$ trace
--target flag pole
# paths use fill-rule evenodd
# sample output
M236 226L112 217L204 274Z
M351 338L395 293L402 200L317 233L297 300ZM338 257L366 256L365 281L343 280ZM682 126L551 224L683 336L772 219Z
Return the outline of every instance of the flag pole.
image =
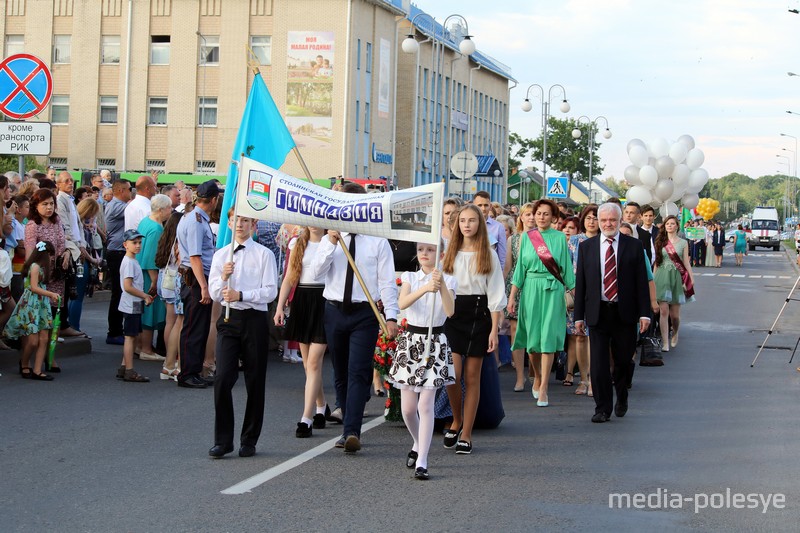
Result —
M426 344L426 363L430 356L430 352L432 341L432 333L435 310L436 293L433 293L429 315L429 320ZM438 230L436 230L437 237L435 260L435 269L439 269L440 265L441 245L442 240L441 235L443 221L439 220ZM440 218L435 216L432 222L436 222L435 218ZM436 206L432 206L432 210L436 208ZM441 182L444 184L444 177ZM441 214L441 209L437 211Z
M370 305L370 306L378 321L383 334L387 337L389 336L388 329L385 319L378 309L376 304L371 296L363 279L347 247L344 243L343 239L339 238L338 242L364 293ZM302 156L296 146L292 149L299 162L308 181L313 184L314 182L309 170Z
M231 230L231 239L229 257L229 262L233 262L233 257L235 249L235 231L237 220L239 204L234 196L233 203L234 207L233 222L233 227ZM224 322L228 323L230 318L231 302L225 302L225 313ZM240 183L239 177L241 158L246 154L240 153L240 159L231 162L237 166L237 183ZM226 284L226 288L230 289L230 277L229 277ZM233 191L233 195L237 193L237 191Z

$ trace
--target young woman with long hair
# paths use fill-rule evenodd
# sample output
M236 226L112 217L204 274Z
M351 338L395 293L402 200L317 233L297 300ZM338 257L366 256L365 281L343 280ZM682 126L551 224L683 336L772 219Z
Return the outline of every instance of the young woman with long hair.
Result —
M445 333L451 344L455 373L455 384L446 387L454 420L444 435L445 448L456 448L456 454L470 454L472 449L472 431L480 398L480 380L483 358L492 355L498 344L498 331L503 309L507 302L501 266L496 253L491 249L485 219L480 209L471 204L460 208L456 224L442 264L442 271L455 277L457 281L457 288L454 314L445 322ZM465 385L465 393L462 406L461 378L463 374Z
M306 227L300 231L299 237L291 240L288 245L289 255L288 267L281 286L274 321L277 326L286 325L286 338L299 343L306 378L303 413L295 433L296 438L311 438L314 429L324 429L326 425L325 420L326 405L323 387L322 363L327 344L324 326L324 313L325 301L323 294L325 279L314 278L311 264L325 232L324 228ZM286 318L284 309L291 295L292 306L297 310Z
M662 231L658 234L655 244L656 254L654 266L654 280L656 287L656 298L660 307L660 326L662 338L662 352L677 347L680 323L680 306L693 298L687 300L684 283L679 268L680 262L688 273L689 280L693 283L693 274L691 268L687 241L678 236L679 226L678 219L674 216L669 216L663 221ZM672 327L672 337L669 336L670 322Z
M177 226L184 214L174 211L170 216L159 239L157 252L155 258L155 265L159 268L158 281L158 294L165 303L166 307L166 317L164 331L165 344L167 349L166 358L163 364L160 379L177 381L178 371L177 362L180 340L180 334L183 323L183 305L180 295L182 284L182 279L178 269L180 261L177 239ZM169 279L173 280L168 288L164 286L165 272Z

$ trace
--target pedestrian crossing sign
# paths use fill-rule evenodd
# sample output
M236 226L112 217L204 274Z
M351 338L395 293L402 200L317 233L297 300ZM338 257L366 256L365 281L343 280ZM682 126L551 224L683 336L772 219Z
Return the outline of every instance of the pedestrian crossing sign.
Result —
M549 198L567 198L568 196L567 192L568 188L568 176L561 176L557 177L547 177L547 192L546 196Z

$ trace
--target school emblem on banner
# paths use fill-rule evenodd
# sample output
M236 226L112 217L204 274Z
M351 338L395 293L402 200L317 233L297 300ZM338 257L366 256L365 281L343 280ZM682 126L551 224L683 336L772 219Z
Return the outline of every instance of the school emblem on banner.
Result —
M247 202L251 208L257 211L263 210L269 205L270 186L272 175L261 171L251 169L248 174Z

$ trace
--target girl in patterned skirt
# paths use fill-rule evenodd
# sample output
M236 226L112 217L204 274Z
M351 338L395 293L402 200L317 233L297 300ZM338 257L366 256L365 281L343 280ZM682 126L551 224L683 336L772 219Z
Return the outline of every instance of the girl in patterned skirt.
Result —
M53 321L51 306L55 307L59 298L57 293L47 290L46 286L50 277L52 260L55 256L55 247L49 242L39 241L24 265L22 272L23 277L27 277L24 290L19 303L5 326L4 335L13 339L22 338L22 357L20 363L20 371L23 378L44 381L50 381L54 378L41 372L49 342ZM34 366L30 368L30 359L35 353Z
M401 409L405 423L414 441L406 463L409 468L416 468L414 476L420 480L428 480L427 458L431 442L434 424L434 406L436 391L443 386L455 384L452 354L443 327L447 317L453 314L456 279L437 270L436 245L419 243L417 247L417 258L422 270L403 273L401 277L402 285L398 301L400 309L407 309L408 326L398 339L396 352L389 376L395 387L401 390ZM432 336L428 341L428 326L433 304L433 323Z

